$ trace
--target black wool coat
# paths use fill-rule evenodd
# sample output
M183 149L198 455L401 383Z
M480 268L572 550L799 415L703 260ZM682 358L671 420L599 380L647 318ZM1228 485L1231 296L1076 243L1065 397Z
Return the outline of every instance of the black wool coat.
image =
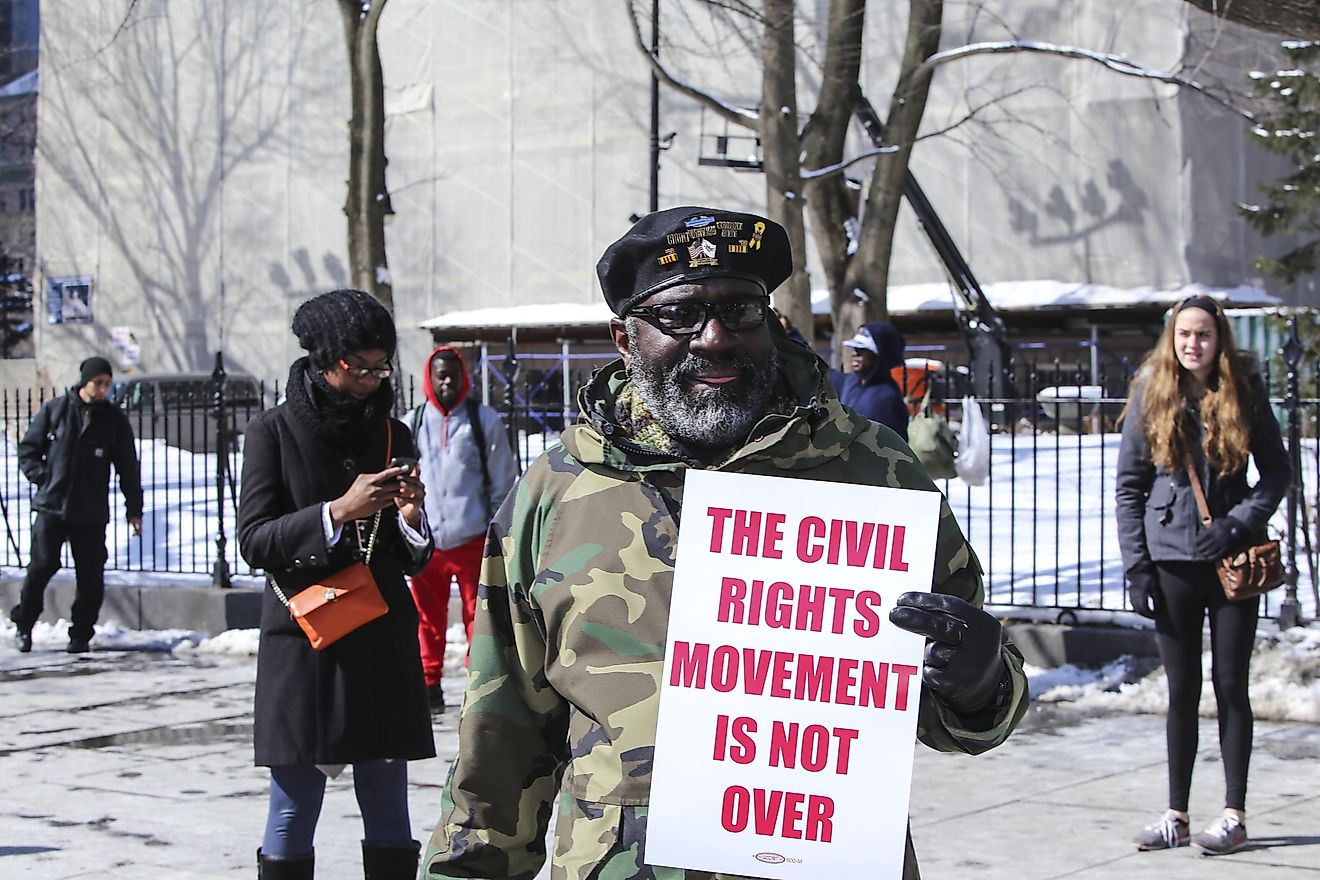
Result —
M1194 538L1202 529L1195 497L1185 470L1171 471L1153 464L1141 414L1142 394L1139 383L1134 389L1128 415L1123 425L1116 483L1116 507L1119 542L1125 570L1140 562L1205 561L1195 552ZM1291 478L1291 468L1263 380L1257 372L1249 379L1249 398L1243 403L1250 408L1250 453L1260 477L1255 484L1248 486L1246 469L1222 478L1211 472L1199 447L1200 425L1193 417L1192 437L1197 446L1196 465L1213 519L1231 516L1244 525L1251 536L1264 534L1269 520L1286 492Z
M352 763L376 759L422 759L436 755L419 651L417 611L404 579L429 562L433 544L413 549L402 537L394 508L384 510L370 568L390 611L317 653L267 582L262 609L254 717L255 764L265 766ZM251 565L268 571L289 598L329 574L361 560L355 524L345 524L341 541L328 549L322 525L321 505L343 494L359 474L383 471L387 460L385 429L366 446L359 460L318 438L282 404L252 420L247 426L237 531L240 553ZM411 434L400 421L392 420L392 455L417 456ZM362 521L363 546L372 522Z

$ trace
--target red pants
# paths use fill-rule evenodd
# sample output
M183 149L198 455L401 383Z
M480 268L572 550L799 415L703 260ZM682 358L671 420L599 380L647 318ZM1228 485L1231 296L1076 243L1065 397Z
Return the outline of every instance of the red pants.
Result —
M471 640L479 577L485 541L484 535L448 551L436 550L426 568L411 579L412 592L419 614L419 640L422 665L427 685L438 684L442 678L448 623L451 579L457 579L462 605L462 615L470 644Z

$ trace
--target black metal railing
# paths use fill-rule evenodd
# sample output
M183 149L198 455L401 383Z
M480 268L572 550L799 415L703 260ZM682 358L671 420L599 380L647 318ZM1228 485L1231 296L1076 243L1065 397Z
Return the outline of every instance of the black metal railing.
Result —
M976 400L992 428L989 477L975 487L957 478L941 485L986 570L987 600L994 605L1070 609L1125 609L1123 571L1115 524L1114 480L1119 448L1118 424L1131 374L1127 362L1021 348L1004 384L1012 393L1000 399ZM231 575L256 574L237 554L234 535L244 430L250 418L279 399L279 385L213 374L210 378L172 385L158 378L152 388L122 387L117 402L129 417L137 437L146 499L143 536L133 537L124 520L122 499L115 485L110 486L113 515L107 538L110 569L208 576L222 587ZM593 370L611 358L604 352L571 352L556 353L488 351L475 369L474 391L504 415L524 466L578 418L577 391ZM1261 609L1264 616L1317 615L1317 550L1313 538L1320 499L1320 367L1302 383L1300 367L1292 371L1292 392L1272 400L1286 432L1295 434L1296 480L1292 499L1271 522L1275 535L1292 536L1290 577L1300 603L1293 609L1284 590L1268 594ZM5 465L0 480L4 534L0 566L19 567L27 561L33 487L18 473L16 447L36 410L59 390L0 390ZM900 376L915 409L929 388L932 411L959 426L969 389L966 366L919 353L928 361ZM401 376L396 411L402 416L421 395Z

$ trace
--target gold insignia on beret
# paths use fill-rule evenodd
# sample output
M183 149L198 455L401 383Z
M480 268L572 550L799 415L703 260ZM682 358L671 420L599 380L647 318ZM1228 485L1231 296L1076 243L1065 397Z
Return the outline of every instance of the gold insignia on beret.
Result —
M658 257L657 261L659 265L665 265L677 262L678 256L674 248L666 248L665 252Z

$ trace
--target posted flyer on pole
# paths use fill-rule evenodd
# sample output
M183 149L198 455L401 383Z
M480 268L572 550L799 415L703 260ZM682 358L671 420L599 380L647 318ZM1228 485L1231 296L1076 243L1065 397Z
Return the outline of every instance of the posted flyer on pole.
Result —
M692 470L687 472L663 675L647 832L646 863L769 878L897 878L901 877L925 639L889 624L888 613L901 592L930 592L942 496L937 493L775 477Z

